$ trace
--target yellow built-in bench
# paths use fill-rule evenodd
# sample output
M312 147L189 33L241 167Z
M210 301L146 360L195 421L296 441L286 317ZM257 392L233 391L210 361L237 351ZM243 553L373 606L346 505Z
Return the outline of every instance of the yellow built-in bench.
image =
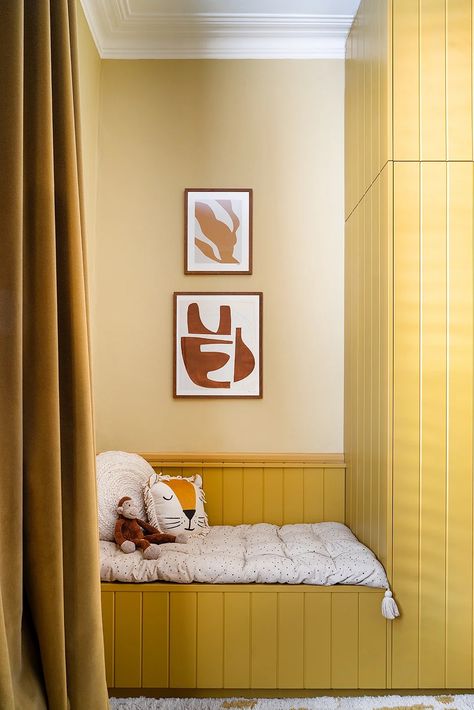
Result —
M110 689L124 689L175 690L178 695L193 689L225 690L387 688L387 638L389 626L379 611L384 591L352 586L319 587L306 585L227 585L151 583L141 584L102 583L102 599L107 676ZM276 457L267 455L213 456L146 454L147 458L157 470L186 475L199 472L203 478L210 524L233 524L267 522L278 524L304 522L345 521L344 463L341 457L295 456Z

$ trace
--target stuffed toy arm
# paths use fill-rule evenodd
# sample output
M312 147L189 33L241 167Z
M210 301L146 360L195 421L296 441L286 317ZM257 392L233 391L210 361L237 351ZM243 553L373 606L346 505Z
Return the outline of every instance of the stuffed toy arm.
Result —
M125 522L123 519L120 518L116 520L114 537L116 543L121 549L125 553L129 553L135 551L136 547L132 541L125 538L122 532L122 528Z
M150 524L137 518L137 523L149 534L153 534L160 533L160 530L159 530Z

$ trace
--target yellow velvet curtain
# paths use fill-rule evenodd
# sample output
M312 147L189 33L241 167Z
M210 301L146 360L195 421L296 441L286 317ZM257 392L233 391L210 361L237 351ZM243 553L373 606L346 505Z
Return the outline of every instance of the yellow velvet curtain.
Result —
M93 434L80 187L80 160L75 17L74 0L0 0L0 530L0 708L4 710L55 709L101 710L107 706L101 625Z

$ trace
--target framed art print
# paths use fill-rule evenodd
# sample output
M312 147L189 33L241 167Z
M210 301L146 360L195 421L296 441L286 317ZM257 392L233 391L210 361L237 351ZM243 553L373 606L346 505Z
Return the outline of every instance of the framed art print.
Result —
M262 293L209 293L174 293L174 397L262 398Z
M252 274L252 189L185 189L185 274Z

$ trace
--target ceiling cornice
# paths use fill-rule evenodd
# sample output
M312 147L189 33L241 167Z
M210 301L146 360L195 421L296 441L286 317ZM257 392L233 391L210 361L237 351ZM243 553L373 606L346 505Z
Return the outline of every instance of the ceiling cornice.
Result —
M162 13L151 10L145 13L132 11L129 0L81 0L84 11L100 55L103 59L186 59L303 58L343 58L345 41L353 19L352 15L303 14L211 13Z

